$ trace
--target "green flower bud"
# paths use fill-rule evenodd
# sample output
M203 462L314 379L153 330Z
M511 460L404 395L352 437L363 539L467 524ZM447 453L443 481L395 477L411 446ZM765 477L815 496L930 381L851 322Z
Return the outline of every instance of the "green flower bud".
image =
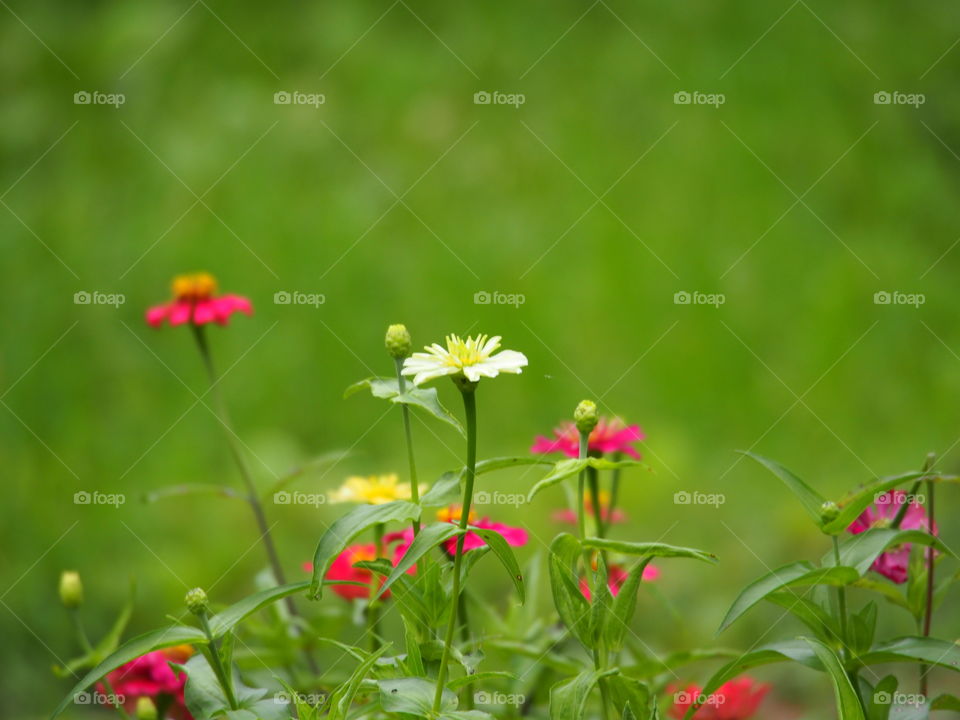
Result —
M61 602L66 608L73 609L79 607L83 601L83 589L79 573L75 571L62 571L59 583L59 594Z
M829 523L836 519L840 513L840 508L834 501L825 501L820 508L820 515L822 523Z
M156 705L150 697L146 696L142 696L137 700L135 716L138 720L157 720L158 716Z
M206 613L208 609L208 599L205 591L201 588L197 587L192 589L185 594L185 603L191 613L198 615L202 615Z
M587 400L583 400L577 407L574 413L574 419L577 429L583 434L589 434L598 425L599 417L597 407L593 401Z
M396 359L403 359L411 355L412 345L411 335L404 324L393 324L388 327L385 338L385 345L389 354Z

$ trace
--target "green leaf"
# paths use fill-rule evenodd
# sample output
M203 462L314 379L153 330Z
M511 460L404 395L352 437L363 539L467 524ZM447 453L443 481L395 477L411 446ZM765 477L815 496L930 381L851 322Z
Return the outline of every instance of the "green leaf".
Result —
M301 592L310 587L310 581L303 581L274 587L257 592L243 599L209 619L210 628L214 639L218 639L231 630L240 622L248 616L265 606L287 596Z
M585 468L589 466L599 470L606 470L637 466L643 464L633 460L620 460L616 461L603 458L588 457L582 459L566 458L556 462L550 472L543 478L536 483L527 495L527 502L531 501L539 492L581 472Z
M773 460L760 455L745 451L741 453L753 459L763 465L781 479L800 501L807 513L813 518L818 527L822 525L821 514L821 507L827 500L804 481L795 475L789 470Z
M553 461L541 457L533 456L514 456L510 457L499 457L482 460L476 463L475 473L479 475L503 469L521 466L542 465L554 465Z
M787 590L769 593L764 599L785 609L796 617L815 633L817 637L825 641L836 641L839 637L835 621L820 605L804 596L799 596Z
M633 678L627 677L622 674L618 673L603 680L609 689L611 699L615 708L646 708L650 704L651 696L649 689L645 684Z
M810 646L822 664L833 682L837 707L840 720L865 720L864 712L858 696L840 660L833 650L818 640L810 638L802 638Z
M234 710L230 710L229 702L204 653L195 655L189 659L185 665L174 665L173 667L186 673L187 681L184 690L185 703L195 720L211 720L222 718L252 718L256 720L289 720L290 715L285 702L278 702L276 695L267 696L267 689L249 687L243 683L235 671L232 676L232 688L239 707ZM208 647L206 652L212 651Z
M420 516L421 508L417 505L403 500L377 505L362 505L336 520L327 530L318 543L313 562L314 568L309 594L312 599L320 599L322 592L322 581L334 559L359 535L373 526L393 521L408 522Z
M367 674L381 656L389 649L389 645L385 645L375 652L368 655L354 670L350 677L333 691L327 704L328 714L328 720L344 720L348 717L355 698L365 680Z
M383 680L379 681L381 707L388 712L407 713L426 718L432 715L432 708L436 687L435 683L422 678L414 677ZM454 710L457 706L457 699L456 694L444 688L441 703L441 710Z
M460 434L466 436L459 421L440 403L436 388L424 388L415 386L411 381L405 381L403 394L400 390L397 378L370 377L353 384L345 390L343 397L347 398L363 389L369 389L373 396L382 399L387 399L394 403L410 405L421 408L440 420L445 422L455 428Z
M469 526L468 531L479 535L486 543L497 557L510 576L520 598L522 604L525 598L523 580L519 565L509 544L501 534L495 530Z
M75 695L83 691L108 673L128 662L149 652L182 644L205 644L207 639L204 633L199 629L186 626L172 626L165 629L149 632L133 638L107 657L84 676L61 702L50 716L51 720L61 714L73 701Z
M629 542L604 538L589 537L583 540L584 547L604 551L608 551L643 557L671 557L695 559L710 563L718 562L716 556L710 553L696 549L670 545L662 543L648 542Z
M590 693L601 678L619 672L615 669L602 672L594 671L584 671L572 679L557 683L550 689L550 720L582 720L585 716L585 707Z
M461 473L449 471L442 474L435 483L432 484L428 490L420 499L420 505L424 507L439 507L446 506L457 501L460 496L460 487Z
M876 501L877 496L905 483L922 479L928 479L936 481L947 481L954 480L953 476L931 476L929 472L910 472L902 474L875 479L837 502L841 509L840 514L833 520L823 525L822 530L827 533L836 535L845 532L851 523L861 514L863 510Z
M818 568L807 562L796 562L782 567L762 577L745 588L734 602L720 626L718 633L723 631L748 610L771 593L789 587L811 585L847 585L859 579L859 573L853 568L844 567Z
M945 693L938 696L931 702L930 709L934 711L947 710L955 712L960 712L960 698L948 693Z
M613 652L620 651L625 633L629 630L629 626L635 611L638 592L644 571L651 559L646 558L636 563L631 569L613 601L611 612L612 617L606 627L606 633L608 648Z
M921 545L934 546L938 551L950 556L955 556L939 539L923 530L908 530L889 528L873 528L852 536L840 545L840 565L856 568L861 576L870 569L875 559L888 548L908 543ZM821 559L824 566L833 566L835 562L834 554L832 550Z
M517 680L516 676L512 673L505 671L486 671L482 672L478 672L449 680L445 686L452 691L456 691L465 686L489 680L498 680L502 679Z
M549 572L554 603L561 620L586 649L592 647L592 640L589 633L589 605L580 590L578 577L575 570L577 560L581 552L581 546L578 540L568 533L560 533L550 545Z
M872 646L875 634L877 619L877 607L876 602L872 601L863 606L859 612L851 613L850 618L850 646L855 655L867 652Z
M960 671L960 645L949 641L928 637L906 636L878 645L871 651L862 655L858 658L861 664L868 665L891 662L910 661L936 665L956 671Z
M386 591L427 553L434 548L459 533L458 525L446 522L440 522L422 527L418 534L378 591L375 598L379 598Z
M144 502L149 504L170 497L178 497L186 495L213 495L235 499L245 499L242 493L238 493L233 488L216 484L180 484L161 488L144 493L142 497Z

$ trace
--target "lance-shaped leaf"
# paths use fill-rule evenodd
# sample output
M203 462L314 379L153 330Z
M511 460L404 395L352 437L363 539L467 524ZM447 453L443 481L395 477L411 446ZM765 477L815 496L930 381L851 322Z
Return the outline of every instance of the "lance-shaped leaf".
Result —
M441 522L422 527L402 557L377 592L375 598L379 598L385 592L426 554L438 545L455 536L460 532L457 525L447 522Z
M861 576L854 568L840 567L817 568L808 562L796 562L782 567L762 577L745 588L731 606L717 633L724 630L748 610L769 594L788 587L811 585L827 585L842 586L851 584Z
M509 544L500 533L492 529L469 526L467 530L480 536L498 558L510 577L518 593L522 604L525 598L522 574L518 563L512 549Z
M252 613L277 600L306 590L310 585L309 580L268 588L253 594L241 600L209 619L209 623L212 635L216 639L228 632L240 622Z
M321 596L322 581L334 559L359 535L373 526L393 521L408 522L420 516L421 508L417 505L403 500L377 505L362 505L336 520L321 537L314 555L312 579L309 592L310 598L317 599Z
M824 667L833 684L839 720L865 720L864 712L858 696L842 663L834 651L822 642L811 638L802 638L810 646Z
M133 638L111 654L86 674L61 702L50 716L51 720L61 714L74 700L75 695L85 690L104 676L122 665L149 652L182 644L207 644L207 637L201 630L187 626L172 626L165 629L149 632Z
M572 679L555 684L550 691L550 720L582 720L585 716L585 708L590 692L603 677L619 672L616 668L602 672L594 671L584 671Z
M755 460L767 468L783 481L799 500L809 515L813 518L817 525L821 526L821 507L827 500L804 481L782 465L766 457L749 452L743 452L743 454Z
M953 556L952 552L936 537L923 530L906 530L890 528L873 528L853 536L840 545L840 565L854 567L862 575L868 571L877 557L889 548L908 543L932 546L942 553ZM833 551L829 551L821 561L824 566L836 565Z
M653 542L631 542L595 537L589 537L583 540L583 545L588 548L644 557L670 557L695 559L710 563L717 563L716 555L701 550Z
M822 664L808 643L801 638L769 644L740 656L722 667L709 679L701 692L701 696L710 696L726 682L758 666L787 661L793 661L816 670L823 670ZM696 710L696 706L691 706L684 717L685 720L690 720Z
M837 502L842 510L837 517L823 525L823 531L830 534L839 534L845 531L867 507L875 502L879 496L903 484L923 479L933 480L938 482L955 480L955 476L932 476L928 473L920 472L911 472L898 475L875 479Z
M560 533L551 544L549 559L549 573L554 604L561 620L578 640L588 649L592 644L589 632L589 605L579 588L579 580L575 572L576 562L582 551L579 541L568 533Z
M406 713L424 718L432 716L432 707L435 690L435 683L419 677L410 677L406 678L388 679L379 681L381 707L387 712ZM442 695L441 704L441 711L454 710L457 706L457 695L453 692L444 688Z
M960 671L960 645L949 641L929 637L907 636L883 643L858 658L859 662L864 665L883 663L909 661L936 665L956 671Z
M436 418L447 423L456 429L462 435L466 435L459 421L440 403L436 388L421 388L408 381L404 382L404 390L401 394L397 378L371 377L353 384L344 391L344 398L348 397L364 389L368 389L374 397L389 400L394 403L404 404L420 408L428 412Z
M604 458L589 457L581 459L566 458L557 462L546 476L537 482L529 492L527 498L527 502L531 501L539 492L579 473L588 466L598 470L610 470L644 465L636 460L611 460Z
M649 556L639 561L632 567L612 603L611 617L605 628L608 646L611 651L616 652L620 650L624 636L628 629L636 608L637 595L644 571L650 561Z

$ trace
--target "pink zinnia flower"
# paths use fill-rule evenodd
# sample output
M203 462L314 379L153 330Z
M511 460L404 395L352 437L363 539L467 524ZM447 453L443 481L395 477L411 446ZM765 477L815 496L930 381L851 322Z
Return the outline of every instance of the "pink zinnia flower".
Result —
M601 418L589 437L588 446L589 454L598 455L620 452L639 460L642 455L634 448L633 444L644 440L645 436L639 425L626 425L620 418ZM540 454L561 452L572 458L579 457L579 432L573 422L565 422L553 431L554 437L537 436L531 449L532 453Z
M611 564L608 568L608 586L612 595L617 596L621 588L630 574L622 566L615 564ZM660 576L660 572L658 568L649 564L644 569L642 575L642 581L649 582L657 580ZM592 596L589 588L589 584L586 578L581 578L579 582L579 589L589 603Z
M478 518L471 512L469 524L477 528L494 530L503 537L509 545L516 547L525 545L528 540L528 535L526 530L491 521L488 517ZM438 520L457 524L461 520L462 508L459 506L452 506L437 512ZM486 542L478 535L468 531L464 538L463 550L464 552L485 546ZM445 543L445 551L452 556L456 556L457 538L452 538Z
M907 494L900 490L886 492L877 498L875 503L864 510L861 514L847 529L853 534L858 534L875 527L890 527L902 507L908 500ZM911 544L905 544L880 554L872 565L871 569L896 583L901 584L907 582ZM919 502L912 500L907 508L900 527L904 529L929 529L925 510ZM935 524L932 532L937 535L937 529ZM931 553L931 549L927 548L926 552Z
M189 645L180 645L150 652L123 665L108 674L107 678L117 696L122 696L124 707L128 713L133 714L139 697L148 697L157 702L161 696L172 698L172 704L167 712L169 717L179 720L192 720L191 714L187 711L184 701L184 688L187 678L185 673L175 673L169 665L170 661L181 665L194 653L193 648ZM98 684L98 693L107 694L106 686Z
M753 715L770 689L770 685L757 683L747 676L742 676L724 684L709 696L703 696L701 687L691 684L681 691L674 685L667 688L667 693L673 693L674 702L667 714L672 718L682 720L691 706L700 706L692 716L696 720L746 720Z
M217 287L216 281L210 274L204 273L177 276L172 283L173 299L168 303L149 308L146 313L147 323L153 327L159 327L167 320L171 326L186 324L202 325L213 322L223 325L227 324L230 316L236 312L242 312L249 316L253 311L252 305L249 299L238 295L216 295Z

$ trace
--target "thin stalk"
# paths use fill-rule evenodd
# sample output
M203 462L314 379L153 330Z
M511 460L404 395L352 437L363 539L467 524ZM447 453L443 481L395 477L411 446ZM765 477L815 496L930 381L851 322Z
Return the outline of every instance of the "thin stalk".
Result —
M847 629L846 588L840 585L836 590L841 633L841 641L845 657L847 653L847 639L848 641ZM835 562L838 568L841 564L839 542L838 536L832 536Z
M117 695L113 686L106 675L101 680L101 681L108 696L112 696L116 701ZM113 706L124 720L130 720L130 716L121 704L117 704Z
M466 592L461 592L458 601L458 611L460 619L461 638L461 642L466 646L470 644L472 640L472 635L470 627L468 604L468 597ZM464 687L464 694L463 709L468 710L474 709L474 685L471 683Z
M412 438L409 408L405 403L401 403L401 407L406 443L409 469L411 492L411 502L419 504L419 493L418 480ZM403 362L402 358L395 358L395 364L399 390L401 394L405 392L405 379L401 373ZM415 536L419 533L421 525L419 517L412 520L412 528Z
M77 608L68 608L68 613L75 631L77 639L84 652L89 654L93 652L93 648L88 638ZM115 700L117 699L116 693L107 676L104 676L101 680L105 690L105 694ZM114 704L114 708L124 720L129 720L130 717L121 704Z
M194 334L210 384L210 391L213 395L217 413L224 431L231 454L236 464L246 489L248 502L252 511L276 582L280 585L287 584L279 558L253 478L236 438L226 404L220 389L211 354L203 325L193 325ZM286 606L291 616L300 617L292 596L288 595L284 600ZM319 669L308 649L304 647L303 651L309 667L314 674L318 673Z
M605 536L605 525L603 519L602 509L600 505L600 497L598 473L597 469L589 466L586 469L588 486L590 494L594 518L596 526L597 536L601 538Z
M201 626L209 641L205 654L212 668L225 695L229 705L232 710L240 709L234 693L233 685L229 678L227 671L224 667L218 651L217 644L214 639L205 614L200 614L199 618Z
M615 468L611 473L610 501L607 510L607 517L605 525L605 530L609 529L609 527L613 522L613 517L617 504L619 495L621 468ZM617 462L622 459L622 453L618 452L612 456L613 461Z
M934 549L931 547L926 549L927 570L926 597L925 610L923 624L923 637L929 637L931 631L934 594L934 562L935 556ZM927 529L929 534L935 535L934 514L934 483L929 479L926 483L927 496ZM928 690L928 676L929 668L925 665L920 665L920 694L926 698Z
M459 527L460 533L457 537L453 571L452 597L449 620L446 632L433 705L433 714L439 713L442 701L442 696L445 686L450 654L457 622L460 591L460 579L465 536L473 497L476 463L477 429L475 387L465 385L460 388L464 404L467 438L465 482Z
M376 652L380 647L380 640L378 635L380 615L380 604L378 599L372 599L367 607L367 623L368 627L367 632L370 634L371 652ZM383 540L385 529L383 523L377 523L374 527L375 555L377 559L385 556L385 550Z

